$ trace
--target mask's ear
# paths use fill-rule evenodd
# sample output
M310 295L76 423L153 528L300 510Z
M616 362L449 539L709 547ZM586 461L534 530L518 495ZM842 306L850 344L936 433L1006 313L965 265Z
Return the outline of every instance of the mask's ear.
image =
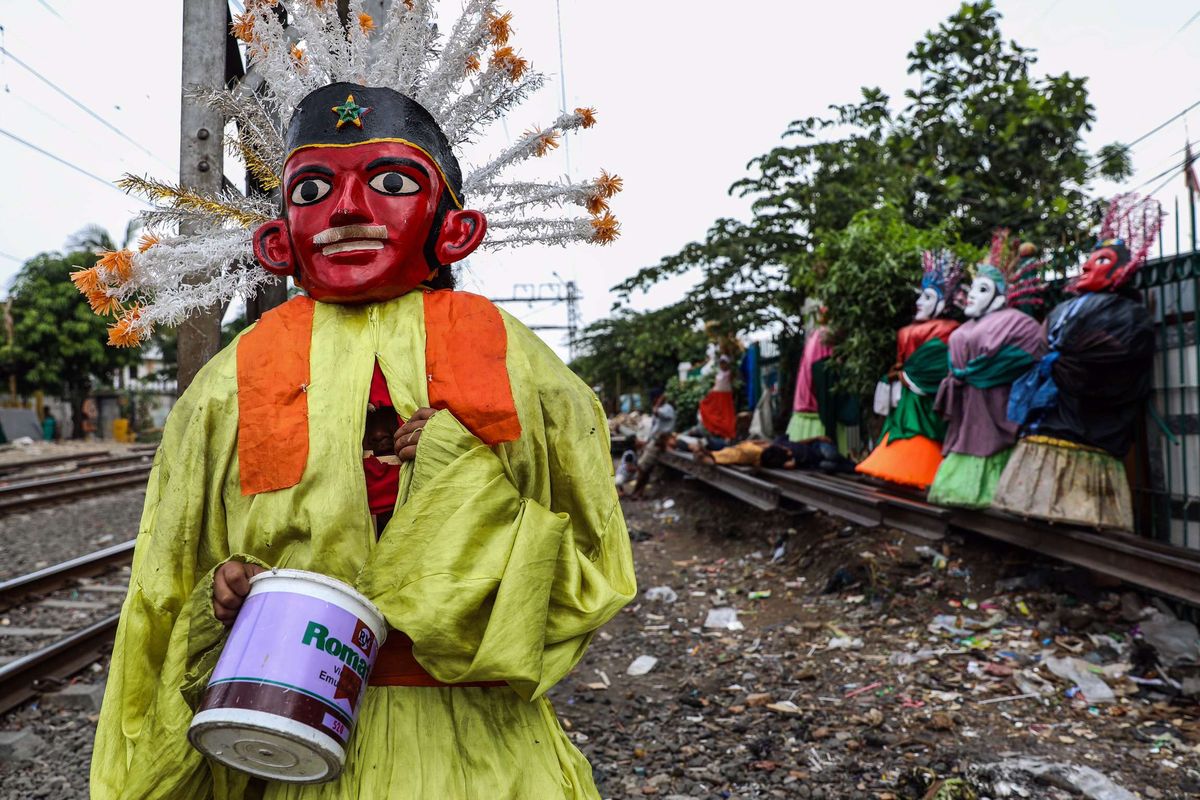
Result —
M435 257L441 265L448 265L466 258L481 244L486 232L486 219L483 213L475 210L451 210L445 215L434 250Z
M283 277L294 275L294 260L289 236L284 220L272 220L259 226L253 234L253 248L255 256L262 267L273 274Z

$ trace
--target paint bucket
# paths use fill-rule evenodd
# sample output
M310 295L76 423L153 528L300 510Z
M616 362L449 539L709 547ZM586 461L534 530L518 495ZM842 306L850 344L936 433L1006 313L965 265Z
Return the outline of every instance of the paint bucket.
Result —
M341 773L348 743L375 659L386 634L385 620L373 604L347 584L316 573L290 569L279 569L258 574L250 580L251 589L239 612L187 735L200 752L226 765L262 778L293 783L317 783L335 779Z

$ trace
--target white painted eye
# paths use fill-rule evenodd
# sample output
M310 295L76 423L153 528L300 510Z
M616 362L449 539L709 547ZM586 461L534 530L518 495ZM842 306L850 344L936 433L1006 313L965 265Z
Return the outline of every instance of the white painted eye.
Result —
M414 179L400 172L390 171L379 174L370 180L369 185L375 190L383 194L395 196L415 194L420 191L420 186Z
M307 205L319 201L329 193L332 187L328 181L318 178L305 178L297 183L293 188L290 199L293 205Z

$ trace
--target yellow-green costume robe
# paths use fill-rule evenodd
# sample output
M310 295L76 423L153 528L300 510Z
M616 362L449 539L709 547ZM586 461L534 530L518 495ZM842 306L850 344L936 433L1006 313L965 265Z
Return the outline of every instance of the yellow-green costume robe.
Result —
M377 541L368 507L361 457L364 416L374 362L378 359L397 411L405 418L427 403L424 312L419 291L388 302L356 307L316 304L312 319L306 468L296 486L247 496L241 490L237 449L238 401L236 342L207 364L170 414L150 482L90 770L92 798L204 798L462 800L598 798L588 763L563 733L544 693L578 663L595 631L636 593L628 536L612 480L605 417L594 395L537 337L506 315L507 369L522 435L515 441L487 447L445 409L432 416L420 437L415 461L405 467L396 513ZM509 687L368 687L342 776L332 783L306 786L262 782L204 759L184 736L226 633L212 613L212 574L230 557L327 574L353 585L379 607L390 626L411 636L418 662L443 683L507 680Z

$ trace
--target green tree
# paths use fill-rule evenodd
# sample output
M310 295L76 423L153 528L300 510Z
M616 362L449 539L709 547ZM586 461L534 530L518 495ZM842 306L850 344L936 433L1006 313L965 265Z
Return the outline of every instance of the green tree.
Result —
M1119 180L1130 175L1130 163L1123 147L1108 145L1094 158L1083 149L1082 137L1095 121L1094 108L1088 100L1087 79L1068 74L1036 76L1034 52L1004 39L999 26L1001 17L990 0L964 4L950 19L919 41L908 55L909 73L921 76L918 88L905 93L909 101L889 139L889 149L900 169L911 176L907 191L909 220L919 227L932 228L949 219L962 240L984 243L994 227L1007 226L1048 247L1075 247L1082 241L1093 218L1086 187L1097 175Z
M96 253L83 250L66 254L43 253L26 262L15 278L10 292L9 309L12 320L12 339L4 344L0 359L8 375L16 377L18 391L27 393L39 390L69 400L75 422L74 436L81 437L82 402L94 388L109 383L115 370L138 363L140 352L136 349L115 348L107 345L107 321L92 312L84 298L70 281L70 272L93 266L97 259Z
M571 364L571 368L591 385L601 387L601 395L612 407L619 395L625 393L643 393L651 389L665 386L671 377L676 375L678 362L701 360L705 354L706 337L692 322L689 316L677 314L678 306L648 312L620 309L610 317L594 322L582 331L579 342L581 353Z
M816 248L813 269L796 273L800 278L811 280L828 309L827 318L831 343L836 348L841 366L838 379L845 390L861 395L868 395L878 379L896 358L896 330L912 321L916 291L922 272L921 251L940 247L948 238L943 230L922 230L906 222L901 211L892 205L861 211L842 230L830 233ZM954 249L970 264L983 254L978 249L960 245Z
M1009 227L1048 250L1078 248L1095 213L1087 188L1093 179L1127 177L1130 166L1126 147L1108 144L1091 157L1082 146L1082 135L1095 121L1084 78L1064 74L1037 76L1034 53L1002 37L999 14L990 0L963 4L944 24L926 34L908 54L909 72L918 76L918 87L905 92L905 103L894 111L889 97L876 88L864 88L858 103L832 107L830 114L797 119L783 132L784 143L748 163L749 176L733 184L729 191L752 200L750 221L718 219L702 242L694 242L614 287L622 301L666 279L698 268L701 278L683 301L737 332L753 331L771 320L782 324L786 333L798 327L800 304L812 294L826 301L830 326L842 334L843 375L853 382L887 365L865 363L876 348L852 345L858 326L892 324L892 318L863 316L841 291L846 282L828 286L830 258L821 245L846 234L858 243L864 222L847 234L849 226L863 211L884 213L869 232L897 236L901 246L917 238L928 246L961 242L984 248L995 227ZM899 273L893 259L858 262L855 274L866 290L884 295L887 308L893 294L910 290L913 276ZM881 342L895 333L883 328L873 337Z

